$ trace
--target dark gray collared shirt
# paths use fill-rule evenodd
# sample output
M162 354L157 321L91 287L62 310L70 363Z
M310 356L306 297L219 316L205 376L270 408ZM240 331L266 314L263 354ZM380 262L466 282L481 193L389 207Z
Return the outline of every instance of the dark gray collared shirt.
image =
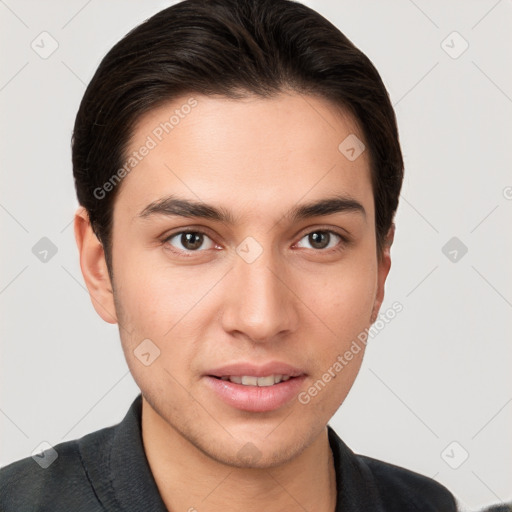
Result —
M45 470L30 457L14 462L0 470L0 512L167 512L149 467L142 444L141 429L142 398L140 394L134 401L124 419L117 425L99 430L77 440L65 442L55 446L58 458ZM333 455L336 472L337 494L336 512L359 512L364 511L387 512L456 512L456 504L450 492L436 481L405 469L353 453L329 426L329 440ZM200 511L200 504L189 504Z

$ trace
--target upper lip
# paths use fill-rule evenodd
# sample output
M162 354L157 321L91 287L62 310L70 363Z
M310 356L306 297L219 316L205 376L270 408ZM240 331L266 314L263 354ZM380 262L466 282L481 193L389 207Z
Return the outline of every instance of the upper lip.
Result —
M306 373L301 369L286 363L273 361L263 364L257 365L253 363L245 362L233 363L216 368L206 372L206 375L215 377L232 376L249 376L262 377L272 375L287 375L293 377L304 375Z

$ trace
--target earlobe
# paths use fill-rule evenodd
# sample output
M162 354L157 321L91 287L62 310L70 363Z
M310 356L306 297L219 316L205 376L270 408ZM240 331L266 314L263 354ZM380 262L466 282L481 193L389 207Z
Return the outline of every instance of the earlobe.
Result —
M382 253L378 259L377 286L377 290L375 299L370 320L371 325L375 322L377 318L384 299L385 289L385 284L391 265L390 249L394 239L395 229L395 225L393 222L386 236L384 247Z
M80 265L83 277L91 298L92 303L96 311L104 321L114 324L117 323L117 318L112 287L105 258L104 250L102 245L92 229L87 211L83 207L79 207L75 213L74 224L75 237L79 253Z

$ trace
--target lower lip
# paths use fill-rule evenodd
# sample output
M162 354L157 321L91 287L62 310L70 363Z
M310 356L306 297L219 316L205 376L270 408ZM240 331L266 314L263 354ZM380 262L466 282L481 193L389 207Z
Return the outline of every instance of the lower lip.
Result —
M209 376L205 376L205 380L207 384L217 395L222 401L235 408L240 410L252 412L266 412L276 410L296 398L304 381L305 376L291 378L287 381L269 386L247 386Z

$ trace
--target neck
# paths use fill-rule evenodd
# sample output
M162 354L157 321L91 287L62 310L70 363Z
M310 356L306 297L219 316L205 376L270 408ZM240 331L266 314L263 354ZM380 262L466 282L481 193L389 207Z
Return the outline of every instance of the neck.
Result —
M296 510L313 510L321 512L334 512L336 504L336 488L335 471L326 427L321 433L303 452L293 459L279 466L268 468L242 468L226 465L206 455L165 422L143 398L142 419L142 438L149 465L163 501L169 511L207 512L228 512L242 510L246 512L258 512L262 510L273 512Z

